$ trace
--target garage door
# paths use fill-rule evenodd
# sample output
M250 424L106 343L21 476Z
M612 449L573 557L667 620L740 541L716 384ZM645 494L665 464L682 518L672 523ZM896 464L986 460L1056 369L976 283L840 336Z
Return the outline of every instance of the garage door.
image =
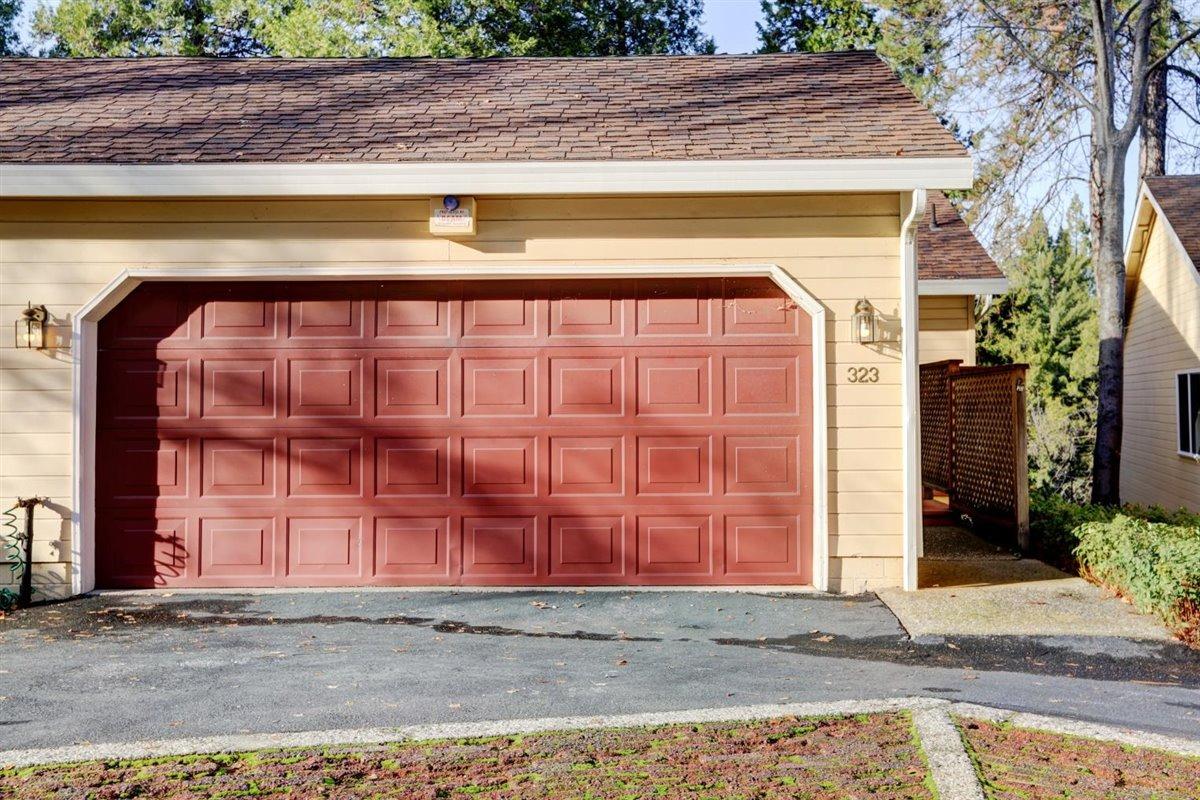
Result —
M434 283L147 283L138 288L102 321L97 446L97 556L99 585L107 587L470 584L684 584L809 583L811 572L811 363L809 318L767 280L438 282Z

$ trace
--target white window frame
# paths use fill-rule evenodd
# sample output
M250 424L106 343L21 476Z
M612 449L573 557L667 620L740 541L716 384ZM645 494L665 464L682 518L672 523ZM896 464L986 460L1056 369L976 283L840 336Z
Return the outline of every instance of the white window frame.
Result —
M1192 418L1188 415L1192 409L1193 400L1200 406L1200 398L1191 398L1191 380L1185 381L1187 400L1180 394L1179 379L1182 376L1200 375L1200 369L1175 371L1172 382L1172 392L1174 399L1176 430L1175 442L1177 454L1182 457L1192 459L1200 462L1200 441L1192 441L1191 444L1194 450L1189 452L1179 448L1183 432L1180 420ZM1186 403L1185 413L1181 414L1180 402Z

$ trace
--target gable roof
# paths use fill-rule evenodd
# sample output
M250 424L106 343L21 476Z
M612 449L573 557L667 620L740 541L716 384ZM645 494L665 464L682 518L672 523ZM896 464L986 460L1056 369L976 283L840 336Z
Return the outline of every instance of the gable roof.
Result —
M0 62L0 162L24 164L147 164L301 162L347 163L544 161L904 158L966 158L966 151L872 51L839 53L608 58L413 59L6 59Z
M1196 269L1200 271L1200 175L1172 175L1146 178L1146 186L1179 239L1183 247Z
M929 191L925 218L919 226L916 234L918 275L920 281L953 281L960 285L975 284L980 290L967 292L950 284L944 285L948 293L992 294L1007 291L1007 281L1005 276L945 195L937 191ZM930 293L926 288L922 293Z
M1200 175L1153 176L1144 180L1140 189L1125 250L1125 307L1127 323L1139 284L1141 271L1153 224L1159 217L1165 225L1168 238L1177 238L1180 246L1195 270L1194 277L1200 282L1200 189Z

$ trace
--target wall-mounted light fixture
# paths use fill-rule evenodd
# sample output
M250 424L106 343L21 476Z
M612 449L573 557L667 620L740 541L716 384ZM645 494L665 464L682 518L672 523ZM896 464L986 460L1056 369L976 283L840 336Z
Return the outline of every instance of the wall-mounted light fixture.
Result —
M854 339L861 344L869 344L878 342L878 325L876 309L866 298L859 300L855 306L852 322Z
M30 302L27 308L22 310L21 315L15 323L15 346L20 349L43 349L45 345L45 330L48 317L47 309L43 305L33 306Z

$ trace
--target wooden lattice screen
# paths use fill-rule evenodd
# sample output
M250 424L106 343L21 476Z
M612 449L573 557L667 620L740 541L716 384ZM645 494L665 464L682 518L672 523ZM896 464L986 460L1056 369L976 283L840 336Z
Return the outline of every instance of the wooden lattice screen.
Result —
M951 508L970 517L976 524L1012 532L1022 550L1029 548L1028 497L1029 486L1026 441L1025 365L986 367L964 367L958 362L939 362L921 367L922 463L924 485L947 492Z
M926 487L949 494L952 479L953 407L948 376L959 368L961 361L953 360L920 365L920 431L922 480Z

